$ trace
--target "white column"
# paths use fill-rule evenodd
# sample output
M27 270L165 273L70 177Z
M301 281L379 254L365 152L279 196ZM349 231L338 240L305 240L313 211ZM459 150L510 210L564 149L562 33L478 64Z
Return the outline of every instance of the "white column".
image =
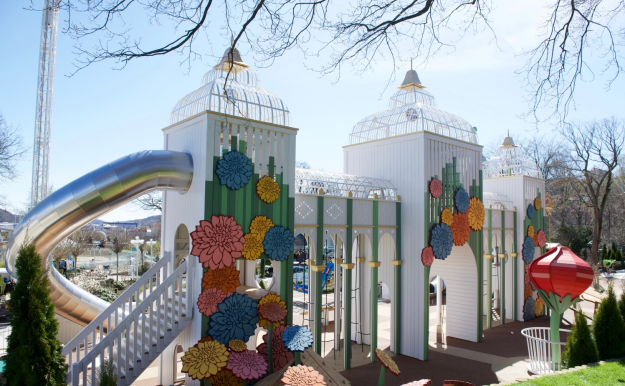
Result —
M340 265L336 264L334 268L334 334L335 350L340 350L341 328L341 282ZM335 234L334 239L334 250L335 262L337 258L342 260L342 252L341 250L342 244L339 239Z

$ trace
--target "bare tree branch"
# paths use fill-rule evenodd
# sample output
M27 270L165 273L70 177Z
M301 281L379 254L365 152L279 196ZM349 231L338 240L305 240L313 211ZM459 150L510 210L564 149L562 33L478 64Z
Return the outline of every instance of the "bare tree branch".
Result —
M18 129L12 127L7 124L2 114L0 114L0 181L9 181L14 180L17 176L17 163L23 156L27 150L23 145L21 135Z

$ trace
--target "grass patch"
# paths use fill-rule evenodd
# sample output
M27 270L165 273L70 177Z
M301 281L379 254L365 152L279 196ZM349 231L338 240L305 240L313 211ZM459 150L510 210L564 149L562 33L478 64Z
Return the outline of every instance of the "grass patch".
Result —
M625 384L625 359L618 362L611 362L601 365L595 366L569 373L543 377L518 383L518 386L581 386L614 385Z

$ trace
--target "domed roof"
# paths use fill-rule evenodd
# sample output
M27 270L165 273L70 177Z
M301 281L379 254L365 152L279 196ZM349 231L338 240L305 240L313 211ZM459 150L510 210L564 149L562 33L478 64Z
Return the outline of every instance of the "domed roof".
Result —
M212 111L286 126L290 125L290 113L288 108L280 98L260 86L260 82L255 71L248 65L244 63L239 52L236 48L227 48L219 63L203 76L200 87L182 98L175 106L170 116L170 123L174 124L204 111Z
M438 109L436 99L421 83L416 71L411 69L406 74L404 80L397 91L390 98L387 109L366 117L356 124L350 133L349 144L354 144L398 136L421 131L427 131L472 143L478 144L476 129L465 120L455 115Z
M503 142L493 153L488 160L483 162L484 178L491 178L515 176L526 176L538 178L542 178L541 173L536 164L527 154L523 149L516 146L508 133Z

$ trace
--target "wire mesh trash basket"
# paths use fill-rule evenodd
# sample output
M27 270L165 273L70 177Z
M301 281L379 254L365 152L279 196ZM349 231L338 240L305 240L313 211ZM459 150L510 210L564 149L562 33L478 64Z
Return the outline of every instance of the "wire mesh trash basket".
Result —
M526 328L521 331L522 335L526 337L529 356L528 372L532 374L545 374L554 372L561 369L561 362L554 366L552 362L553 354L552 350L555 347L562 352L562 348L567 342L552 341L550 335L550 328L546 327L534 327L530 328ZM571 330L561 329L558 331L569 333ZM563 357L560 354L559 358Z

